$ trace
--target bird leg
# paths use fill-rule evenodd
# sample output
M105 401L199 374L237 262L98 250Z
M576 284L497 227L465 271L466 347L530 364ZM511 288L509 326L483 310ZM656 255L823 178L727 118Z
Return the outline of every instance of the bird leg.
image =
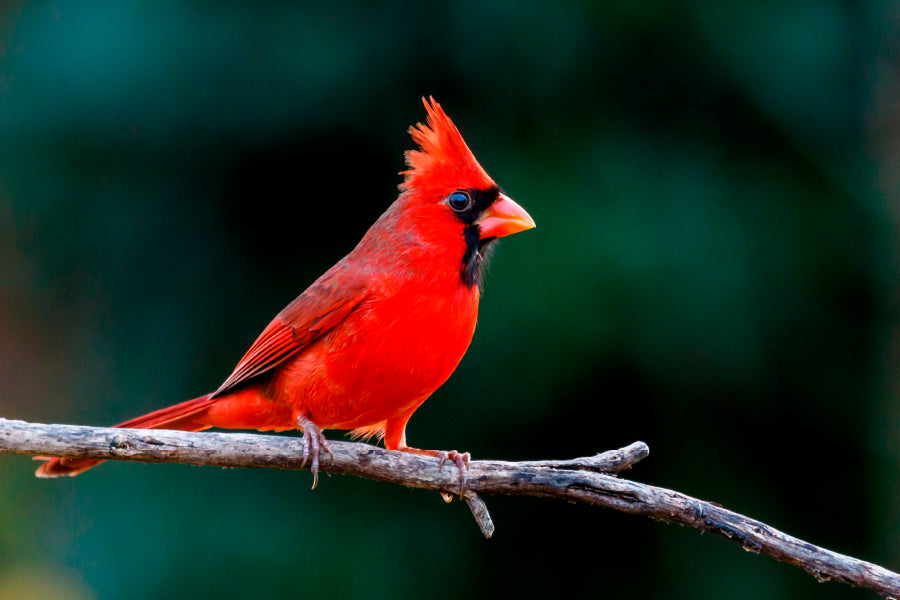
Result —
M319 462L320 450L325 450L332 457L332 463L334 459L333 454L329 447L327 440L319 427L304 415L298 415L296 418L297 425L303 429L303 447L301 467L305 466L309 457L312 460L310 470L314 477L312 489L316 488L318 480Z

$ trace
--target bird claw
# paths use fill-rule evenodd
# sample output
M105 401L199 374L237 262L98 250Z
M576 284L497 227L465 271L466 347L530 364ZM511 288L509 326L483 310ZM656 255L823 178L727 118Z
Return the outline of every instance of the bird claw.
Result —
M460 453L455 450L448 451L438 451L437 455L440 459L438 471L441 471L445 463L449 460L453 462L458 468L460 480L460 489L459 496L462 500L466 490L466 481L468 468L471 457L469 452ZM452 494L442 492L441 494L445 502L450 502L453 498Z
M324 449L330 456L333 463L334 457L327 440L319 427L309 419L300 415L297 419L297 424L303 428L302 444L303 444L301 467L305 467L311 457L311 462L310 471L313 475L313 479L312 490L317 487L318 479L320 451Z

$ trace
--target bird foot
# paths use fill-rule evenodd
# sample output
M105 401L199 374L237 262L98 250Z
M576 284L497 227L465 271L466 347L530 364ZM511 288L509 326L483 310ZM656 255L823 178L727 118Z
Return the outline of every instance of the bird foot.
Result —
M460 453L455 450L448 451L437 451L437 455L440 459L439 468L438 470L441 471L445 463L449 460L456 464L459 472L460 484L460 489L459 496L462 500L466 490L466 481L468 468L471 457L469 452ZM449 503L453 498L452 494L446 493L442 493L443 500Z
M313 475L313 479L312 490L317 487L319 467L320 450L324 450L330 455L333 463L334 458L333 454L329 447L327 440L319 427L305 416L301 415L297 417L297 423L303 430L303 435L302 439L303 446L301 467L305 466L311 457L311 461L310 471Z
M462 499L466 491L467 472L471 457L469 452L460 453L455 450L448 451L426 450L415 448L402 444L396 449L402 451L439 458L439 471L441 471L444 465L448 460L454 463L457 467L459 472L460 488L459 497ZM445 502L452 502L453 494L442 492L440 493Z

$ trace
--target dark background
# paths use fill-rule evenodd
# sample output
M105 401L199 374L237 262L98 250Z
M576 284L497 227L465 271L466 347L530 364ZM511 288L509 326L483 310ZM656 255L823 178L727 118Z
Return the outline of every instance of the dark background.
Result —
M106 425L213 390L275 313L352 247L395 196L410 124L425 118L420 98L433 93L456 122L486 170L536 219L538 229L504 240L490 267L475 342L454 377L413 417L408 432L414 446L468 450L477 458L569 458L645 440L653 453L627 476L718 502L820 545L900 570L900 316L897 255L900 177L900 11L896 2L537 2L380 3L126 2L4 2L0 14L0 416L37 421ZM438 495L344 477L324 477L314 493L307 473L111 463L74 480L37 481L27 457L0 456L0 598L461 597L469 594L641 596L676 598L872 598L871 593L814 578L713 536L599 509L528 498L487 498L498 530L485 542L463 504L443 505Z

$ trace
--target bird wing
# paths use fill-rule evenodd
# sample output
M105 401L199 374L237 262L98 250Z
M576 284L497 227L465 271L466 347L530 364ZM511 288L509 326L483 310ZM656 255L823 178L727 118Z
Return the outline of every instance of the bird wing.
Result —
M345 319L367 296L367 282L365 277L352 274L344 264L340 264L313 284L279 313L260 335L239 362L232 373L210 397L216 397L240 384L277 366L304 348Z

